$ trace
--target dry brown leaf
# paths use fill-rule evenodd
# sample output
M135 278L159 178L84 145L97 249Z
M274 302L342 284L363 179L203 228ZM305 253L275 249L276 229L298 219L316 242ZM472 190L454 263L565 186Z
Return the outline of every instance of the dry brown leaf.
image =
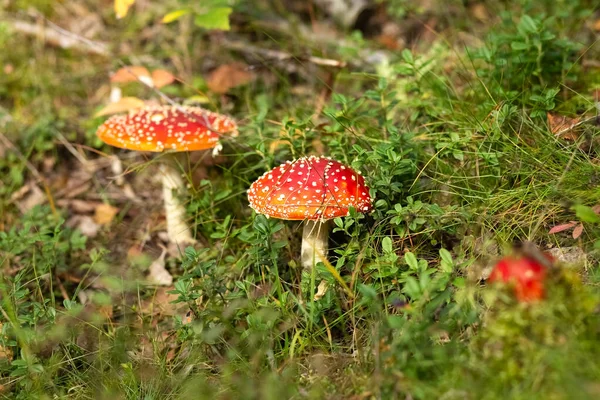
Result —
M141 66L129 66L118 69L111 77L110 80L113 83L120 83L135 82L141 79L151 80L152 78L151 74L145 67Z
M148 279L150 283L163 286L170 286L173 282L173 278L170 273L166 270L165 265L165 257L167 252L166 248L162 253L157 259L153 261L149 268L149 272Z
M473 16L474 17L478 20L484 22L489 20L489 14L485 5L481 3L476 3L470 7L470 11Z
M390 50L397 50L400 48L401 42L397 36L386 34L385 33L380 35L375 38L376 41L387 49Z
M163 87L172 83L175 81L175 77L169 72L165 70L159 69L155 69L157 70L152 71L152 75L151 77L153 81L154 85L154 87L159 88Z
M328 285L327 281L323 280L322 280L318 286L317 291L317 292L314 297L314 301L320 300L326 293L327 291Z
M81 214L94 212L97 206L102 203L99 202L86 200L76 199L68 200L62 199L57 202L57 204L62 207L70 207L73 212L76 213Z
M39 188L36 184L30 182L12 194L11 201L14 202L22 213L26 213L36 206L42 204L47 201L47 196L44 191Z
M580 224L576 226L572 233L573 240L574 239L578 239L581 235L583 232L583 224Z
M177 314L179 309L188 307L184 304L178 303L172 303L178 298L177 294L168 293L174 290L174 286L165 286L163 287L157 287L154 296L151 297L144 300L141 305L141 313L155 315L153 314L173 315Z
M107 225L111 223L118 212L118 208L111 206L110 204L102 203L96 207L95 211L94 220L97 224L102 225Z
M596 31L600 32L600 19L598 19L594 22L593 27L593 29Z
M571 221L568 223L557 225L551 228L548 233L553 234L561 232L572 228L576 225L577 225L577 222L573 221Z
M124 112L143 107L145 105L144 101L135 97L123 97L118 102L110 103L102 109L95 114L94 117L98 117L103 116Z
M207 80L207 86L213 93L223 94L227 92L232 88L246 84L253 80L254 76L251 72L249 72L246 64L239 62L233 62L235 63L221 65L213 71L212 71Z
M573 140L577 139L578 135L571 130L581 122L581 118L572 118L564 116L547 113L548 123L550 129L553 134L558 135L565 139L569 140Z

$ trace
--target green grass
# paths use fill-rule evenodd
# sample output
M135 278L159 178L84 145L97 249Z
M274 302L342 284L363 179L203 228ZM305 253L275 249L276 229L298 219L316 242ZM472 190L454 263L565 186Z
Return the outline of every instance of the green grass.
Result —
M600 202L597 121L578 126L575 141L554 136L547 124L546 113L593 117L597 103L592 92L600 87L600 70L585 63L600 56L595 24L600 12L594 1L543 1L478 2L487 11L485 22L460 1L436 2L437 8L423 9L416 2L390 1L384 7L401 24L436 17L435 31L402 50L387 51L388 62L375 66L359 63L356 55L382 49L375 38L344 31L344 47L313 42L267 24L272 19L311 22L265 2L234 5L233 36L257 46L298 54L296 61L280 62L256 56L250 60L257 79L222 96L209 92L205 79L212 67L243 59L242 54L219 47L218 37L185 19L163 26L155 22L182 4L143 6L117 22L110 8L85 3L88 10L101 18L104 28L96 39L110 43L115 60L57 48L12 31L7 21L0 24L0 58L0 131L15 147L0 146L0 398L241 399L323 398L566 399L597 398L600 391L598 222L584 211ZM186 155L179 160L189 186L184 198L197 244L166 256L166 266L175 279L173 287L159 289L143 282L149 265L162 253L161 233L165 228L155 159L102 145L93 134L103 119L91 117L107 102L109 74L123 63L172 70L185 82L165 88L165 93L179 101L198 95L207 97L205 107L232 115L240 125L240 136L225 141L223 156L213 161L209 154ZM301 224L252 214L245 192L257 177L288 159L323 153L362 171L375 199L373 212L333 220L329 259L337 274L321 264L310 274L299 265ZM535 305L518 304L507 292L485 285L481 272L523 240L534 241L540 248L578 246L588 255L585 264L566 267L549 282L547 299ZM72 217L93 215L93 205L104 202L118 208L117 216L94 237L85 237ZM125 197L106 158L114 154L124 163L124 179L138 198ZM584 222L584 233L577 241L567 233L548 235L550 227L573 220ZM53 22L69 22L58 2L38 1L35 7ZM306 53L349 62L349 68L329 70L309 63ZM25 210L26 185L36 185L41 193L37 206ZM148 99L156 97L152 91L130 83L123 94ZM0 11L9 19L27 19L20 2ZM77 208L68 194L83 187L74 197L92 209ZM80 157L99 165L86 173ZM80 153L78 158L64 144L64 138ZM326 283L328 289L315 298L318 288Z

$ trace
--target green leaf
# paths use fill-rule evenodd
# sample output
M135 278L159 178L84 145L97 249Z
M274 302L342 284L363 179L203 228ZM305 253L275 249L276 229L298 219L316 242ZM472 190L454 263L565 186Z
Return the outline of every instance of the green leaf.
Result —
M161 22L165 24L171 23L172 22L180 18L185 15L189 14L191 10L185 9L181 9L170 12L164 16Z
M576 212L577 217L583 222L592 223L596 223L600 222L600 217L593 211L591 207L586 206L582 205L576 205L571 208Z
M441 268L444 272L452 272L453 266L453 262L451 254L447 249L442 248L439 252L441 260L440 264Z
M367 299L371 300L375 300L377 297L377 293L376 289L371 286L363 284L358 284L357 288L358 288L359 292Z
M384 253L389 254L393 252L393 246L392 241L390 237L384 237L382 241L382 246Z
M232 7L219 7L210 10L204 14L196 15L194 22L198 26L202 28L209 29L230 30L229 17L232 12Z
M522 42L512 42L511 44L511 48L514 50L520 51L529 49L529 44Z
M404 49L401 54L402 57L405 62L409 64L413 64L414 63L414 59L412 53L409 49Z
M419 266L418 267L418 262L416 256L411 252L409 252L405 254L405 260L410 269L414 270L418 270Z
M421 288L417 280L413 277L408 277L405 283L403 290L406 293L411 297L411 299L415 300L419 298L421 293Z
M522 31L529 33L535 33L538 29L536 21L535 21L530 17L528 15L524 15L521 19L519 23L519 29L520 27Z

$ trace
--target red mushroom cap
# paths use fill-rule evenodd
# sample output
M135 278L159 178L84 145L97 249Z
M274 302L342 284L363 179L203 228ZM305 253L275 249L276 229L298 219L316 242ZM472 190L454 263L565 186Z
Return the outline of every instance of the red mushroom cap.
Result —
M272 217L289 220L318 219L329 219L337 217L346 216L351 206L362 212L368 212L372 208L369 190L360 174L349 167L329 158L311 156L287 162L266 173L251 185L248 194L250 206L257 212Z
M513 285L515 294L518 300L522 302L528 302L542 299L544 296L544 283L546 276L546 267L534 260L527 257L505 257L497 263L488 279L491 282L501 282Z
M113 116L102 124L97 131L97 135L103 142L116 147L140 151L160 152L165 150L184 151L191 151L209 149L216 146L221 135L227 133L233 136L237 135L237 126L233 120L225 116L202 109L198 107L152 106L132 111L125 115Z

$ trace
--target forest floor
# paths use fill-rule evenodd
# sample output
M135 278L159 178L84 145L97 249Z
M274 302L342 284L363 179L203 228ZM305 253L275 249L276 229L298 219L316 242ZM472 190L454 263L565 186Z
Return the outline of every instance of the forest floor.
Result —
M600 398L600 7L593 0L429 1L374 1L355 16L350 9L339 15L314 1L201 2L196 6L183 1L157 2L137 0L122 18L116 17L112 2L35 0L8 2L0 6L0 398L173 399L586 399ZM263 217L249 208L247 190L256 179L284 162L310 155L330 157L361 172L373 198L372 210L332 220L327 261L305 270L300 263L302 222ZM207 151L180 153L176 165L187 187L175 194L183 202L195 244L177 247L167 236L160 166L167 155L119 149L102 143L95 131L111 114L167 103L199 106L235 119L239 135L222 137L220 155ZM491 284L487 279L498 260L515 255L540 261L547 274L537 300L524 302L513 286Z

